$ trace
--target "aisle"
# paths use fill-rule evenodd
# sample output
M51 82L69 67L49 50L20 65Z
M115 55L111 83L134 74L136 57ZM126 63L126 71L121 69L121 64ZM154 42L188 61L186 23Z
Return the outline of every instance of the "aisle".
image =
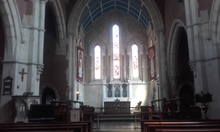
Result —
M101 131L108 132L138 132L142 131L140 129L140 122L138 122L138 128L136 129L134 128L135 124L133 121L101 121L100 124L100 131L103 132ZM93 126L94 129L96 127L96 123L94 121ZM94 132L96 132L95 129Z

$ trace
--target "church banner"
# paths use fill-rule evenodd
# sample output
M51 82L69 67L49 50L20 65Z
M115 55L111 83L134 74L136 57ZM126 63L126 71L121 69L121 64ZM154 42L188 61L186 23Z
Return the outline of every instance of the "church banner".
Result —
M150 80L152 80L156 78L155 62L155 46L153 46L149 48L148 51L148 62L149 68Z
M77 48L77 80L83 82L83 56L84 52L82 48L78 47Z

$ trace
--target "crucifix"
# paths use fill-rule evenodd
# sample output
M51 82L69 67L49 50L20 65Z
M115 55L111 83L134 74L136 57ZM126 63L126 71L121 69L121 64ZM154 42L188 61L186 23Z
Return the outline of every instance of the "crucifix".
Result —
M27 72L24 72L24 67L21 72L18 73L21 74L21 77L23 83L24 74L27 74Z

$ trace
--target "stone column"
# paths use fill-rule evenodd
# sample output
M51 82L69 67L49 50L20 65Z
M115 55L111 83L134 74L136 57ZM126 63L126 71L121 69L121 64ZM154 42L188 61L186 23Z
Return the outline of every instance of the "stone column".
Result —
M73 85L75 81L73 75L73 63L74 65L73 60L73 49L72 51L73 45L73 40L75 39L75 35L69 32L68 35L68 67L69 65L67 74L68 78L69 92L70 93L68 93L70 98L68 98L72 100L74 99L74 95L75 95L73 92Z
M119 84L120 88L119 87L120 93L120 98L124 97L123 96L122 92L123 92L122 84Z
M91 66L95 63L92 62L93 58L91 52L90 55L88 57L90 61L88 62L91 64L89 64L90 78L90 83L91 85L94 78L94 76L93 72L94 74L93 70L93 66Z
M106 86L107 84L106 84L106 76L104 76L102 77L102 88L103 88L103 101L104 101L105 98L107 98L107 86ZM103 102L103 103L105 103ZM103 106L104 106L104 105Z
M122 68L123 72L123 76L122 81L125 82L126 82L126 54L123 54L122 58L123 64L122 66L123 70Z
M77 69L77 57L76 59L77 55L77 52L75 52L76 50L77 45L75 41L77 36L75 34L74 37L72 41L72 53L73 51L72 56L72 60L73 62L71 66L73 67L72 71L72 75L73 87L72 91L73 97L72 96L73 100L77 100L76 94L77 90L77 86L79 86L76 84L80 83L76 81Z
M130 78L131 79L131 67L130 69L131 65L131 61L132 63L131 59L130 54L129 52L127 55L127 64L129 65L126 65L128 73L127 74L127 79L129 75ZM130 80L130 81L131 81L131 80Z
M176 77L169 77L171 84L172 96L174 96L170 98L176 98L174 97L178 96L178 94L176 90L177 90L177 84L178 78Z
M157 76L159 76L160 81L160 85L158 89L159 89L160 93L159 91L159 97L157 98L161 98L166 97L167 94L168 96L167 89L168 89L167 86L166 67L167 69L165 62L166 58L165 57L165 46L164 41L165 43L164 36L164 30L158 30L157 32L156 30L157 45L155 45L156 47L156 53L157 53L155 57L157 62L156 65L157 63L156 71L157 69ZM159 60L157 59L158 57L159 59Z
M113 78L113 62L111 57L112 57L109 53L108 55L108 72L109 78L109 82L112 82Z
M45 23L45 10L46 2L49 0L40 0L40 8L39 12L40 10L39 25L39 36L38 40L39 38L38 53L38 63L39 65L43 65L43 60L44 44L44 35L45 29L44 31Z
M128 74L127 78L127 82L128 86L127 91L128 89L128 98L130 102L132 98L132 89L131 78Z
M202 53L205 51L203 47L204 47L204 43L202 38L205 37L201 32L203 32L204 28L202 23L201 22L202 17L199 17L198 12L198 5L197 1L185 0L184 3L185 7L186 21L186 29L188 38L189 54L189 60L190 60L189 64L194 75L195 92L198 93L199 93L202 91L207 91L208 85L206 73L206 62L200 60L204 60L205 54L206 53Z
M146 51L146 53L143 56L144 56L143 58L146 58L146 59L144 59L144 65L145 65L145 68L143 68L145 70L142 72L145 73L145 75L144 74L145 78L143 80L148 82L149 81L149 75L150 73L149 73L149 66L148 66L148 55L147 55L148 54L148 51ZM147 50L147 49L146 49Z
M140 79L143 81L141 82L145 82L144 77L144 72L145 74L144 69L144 63L143 52L141 52L140 59L141 60L140 63L140 71L139 72L141 76Z

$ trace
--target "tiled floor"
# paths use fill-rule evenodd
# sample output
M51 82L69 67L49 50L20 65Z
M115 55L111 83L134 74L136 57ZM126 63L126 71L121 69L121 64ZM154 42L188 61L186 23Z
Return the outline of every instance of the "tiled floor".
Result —
M133 121L100 121L100 131L111 131L109 130L114 131L136 131L134 132L138 131L136 132L140 131L140 122L137 123L136 128L135 127L135 122ZM97 127L97 123L95 121L93 124L93 128L96 128Z

